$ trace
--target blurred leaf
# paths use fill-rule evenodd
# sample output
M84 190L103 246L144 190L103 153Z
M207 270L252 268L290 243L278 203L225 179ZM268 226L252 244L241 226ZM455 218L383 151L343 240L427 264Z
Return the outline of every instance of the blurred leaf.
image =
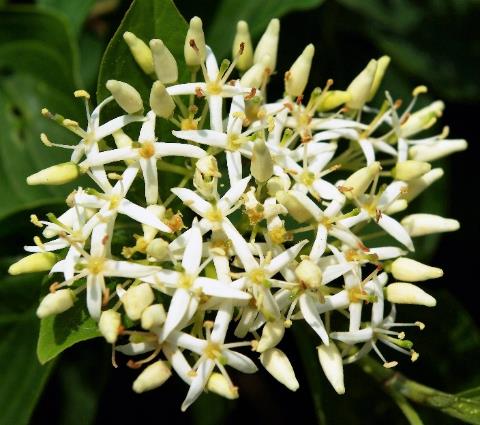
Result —
M127 12L106 50L101 63L97 88L97 101L99 102L110 95L104 84L110 79L115 79L127 82L135 87L141 94L144 102L148 104L149 94L153 80L143 72L134 60L122 36L125 31L130 31L147 43L154 38L160 38L176 58L180 70L186 69L183 57L184 40L187 28L186 23L171 0L135 0ZM105 116L109 114L107 106Z
M54 149L43 146L39 139L40 132L46 132L52 140L67 144L74 139L67 131L42 117L39 111L44 107L59 111L75 120L82 114L82 104L69 96L76 86L75 70L76 54L64 21L52 13L33 11L27 8L7 10L0 15L0 73L3 77L0 81L0 113L3 118L0 138L0 219L17 211L49 203L60 202L72 187L56 188L39 186L27 187L25 180L27 176L43 168L68 159L69 153L60 149Z
M65 17L69 20L70 26L75 33L79 32L83 23L87 17L90 10L95 2L95 0L37 0L37 4L48 9L52 9L65 15Z
M38 298L40 285L38 275L10 277L3 279L0 286L0 333L2 337L0 341L0 403L0 425L27 425L30 417L47 380L54 366L53 362L45 366L41 366L35 356L35 347L38 330L38 320L34 313Z
M212 393L204 393L199 398L191 407L192 414L195 425L216 425L224 423L228 423L228 417L231 412L233 403L231 401ZM215 406L214 410L211 406Z
M463 391L457 394L457 396L465 398L474 399L479 399L480 401L480 387L476 387L468 390Z
M44 364L57 356L62 352L68 348L79 342L88 340L100 336L96 322L91 318L86 310L84 303L76 302L72 308L61 314L41 320L40 330L37 348L37 353L39 361Z
M265 29L269 21L273 18L280 18L290 12L304 10L312 9L321 5L326 0L263 0L260 6L258 0L245 0L241 1L233 0L224 0L221 4L217 11L213 21L209 28L207 40L219 58L223 57L229 54L235 33L236 23L239 20L246 20L249 25L252 38L257 38Z

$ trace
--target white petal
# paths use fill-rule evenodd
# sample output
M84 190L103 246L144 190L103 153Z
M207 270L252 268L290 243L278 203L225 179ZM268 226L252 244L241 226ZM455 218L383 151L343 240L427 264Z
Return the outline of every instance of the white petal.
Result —
M207 72L207 73L209 80L214 81L217 79L219 71L218 63L216 59L215 55L212 49L208 46L206 46L206 50L205 65Z
M158 336L160 341L165 340L176 327L180 324L188 310L188 305L190 301L191 297L190 292L182 288L178 288L175 292L171 300L166 319L162 329L160 331Z
M312 297L305 293L299 296L299 303L300 309L304 318L307 322L312 328L319 336L324 344L328 346L329 344L329 338L327 332L323 323L317 310L316 303Z
M174 143L169 143L157 142L154 144L155 150L155 155L158 159L159 157L174 156L178 156L194 158L200 158L206 155L205 151L199 147L192 145L188 144Z
M363 306L363 302L351 302L349 306L349 311L350 315L349 322L349 330L350 332L360 330L362 312Z
M232 303L228 302L223 302L220 306L215 318L214 325L212 329L210 338L213 342L218 343L223 343L233 314L233 307Z
M358 141L365 157L366 159L366 165L368 166L375 162L375 154L374 150L373 145L369 139L367 139L359 138Z
M343 196L337 187L325 180L321 179L316 179L312 185L316 193L322 198L329 200L342 200Z
M381 216L378 222L379 226L383 228L384 230L401 243L407 247L410 251L414 251L413 242L409 235L403 226L399 222L385 214L381 214Z
M212 372L215 365L214 361L207 358L200 363L195 376L192 381L189 390L185 399L180 409L184 412L191 404L195 402L198 397L200 396L204 389L208 379Z
M106 260L104 265L105 269L104 276L113 276L129 278L139 278L145 276L150 275L158 271L160 267L149 266L127 261Z
M258 368L252 360L246 356L240 353L229 350L224 350L222 353L226 360L228 365L244 373L250 374L257 372Z
M157 203L159 195L158 184L157 159L153 156L147 159L143 158L140 159L140 163L142 171L144 177L145 191L145 198L148 205L152 205Z
M87 278L87 287L86 294L87 308L91 317L95 320L99 320L101 312L102 300L102 292L105 286L104 279L102 275L88 275Z
M247 271L253 270L259 266L257 262L251 253L248 244L238 231L229 220L225 219L222 223L223 229L226 235L230 240L236 253L237 254L246 270Z
M360 212L356 215L339 221L340 224L345 227L350 228L362 222L369 220L370 218L369 214L362 208Z
M110 135L119 130L125 126L133 122L143 121L144 117L140 115L123 115L112 120L102 125L96 129L94 134L95 136L95 140L99 141L100 140Z
M316 236L312 247L309 256L312 261L316 262L322 257L324 253L326 248L327 238L327 228L323 225L318 225Z
M291 247L283 252L272 259L268 265L263 268L269 277L273 276L295 259L301 250L308 242L308 240L304 240Z
M203 199L197 194L190 189L182 188L172 188L171 191L182 200L184 204L202 217L206 215L211 208L211 204Z
M28 252L34 252L32 253L47 251L47 252L59 250L69 246L69 242L68 242L64 239L59 238L54 240L43 243L41 247L40 247L36 245L30 246L24 246L24 250Z
M155 139L155 128L156 116L153 111L149 111L146 116L146 121L142 124L138 140L141 143L147 141L152 143Z
M194 82L196 83L190 83L174 85L167 88L167 92L170 96L179 95L186 95L190 94L195 95L198 90L200 90L205 93L206 89L206 84L204 83Z
M187 141L191 141L211 146L223 148L225 149L227 145L228 136L224 133L220 131L208 130L188 130L184 131L172 131L173 135L179 138Z
M233 152L227 151L226 153L227 167L230 183L231 187L234 185L242 179L242 162L241 153L237 151Z
M198 271L201 262L202 248L202 235L196 219L195 218L191 228L190 235L186 245L185 250L182 261L182 266L187 274L191 275L195 275Z
M362 342L370 341L373 337L373 332L372 328L368 327L363 329L351 332L333 332L330 334L331 338L339 340L347 344L351 345L356 344Z
M235 300L248 300L252 297L248 293L232 288L232 287L217 280L205 277L198 277L195 281L194 286L202 289L202 292L207 295L230 299Z
M323 276L322 280L323 284L327 284L332 281L343 275L352 268L352 264L347 263L345 264L340 264L328 266L327 268L323 270Z
M98 166L115 162L134 159L138 158L138 154L137 150L129 147L124 147L126 148L113 149L97 153L93 155L89 155L88 159L84 160L79 166L87 167Z
M219 132L223 132L222 112L222 108L223 102L222 96L218 95L211 95L207 97L207 101L209 106L210 119L210 123L211 129Z
M348 291L343 290L325 299L325 303L317 304L317 310L320 315L328 311L343 309L348 307L350 303L350 299L349 296Z
M176 347L166 342L163 345L162 349L166 357L179 377L185 382L190 385L192 381L191 373L192 369L181 350L177 347Z
M120 202L118 209L119 212L139 222L150 226L163 232L171 233L171 229L156 217L155 215L145 208L139 206L125 199Z
M247 177L240 180L229 189L222 197L218 204L219 208L225 215L229 209L237 202L245 191L249 182L251 178L250 176Z

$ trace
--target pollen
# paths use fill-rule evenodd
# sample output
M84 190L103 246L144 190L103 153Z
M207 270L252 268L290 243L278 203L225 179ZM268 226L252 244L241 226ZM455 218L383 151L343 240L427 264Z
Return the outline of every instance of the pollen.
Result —
M155 146L153 142L147 141L149 142L144 142L139 150L139 152L140 156L146 159L148 159L155 155Z

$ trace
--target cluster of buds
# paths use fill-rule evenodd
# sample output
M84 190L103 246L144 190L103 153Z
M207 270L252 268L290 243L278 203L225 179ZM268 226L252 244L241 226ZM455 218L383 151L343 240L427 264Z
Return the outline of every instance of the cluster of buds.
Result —
M433 307L437 300L418 286L424 281L441 277L444 271L409 258L414 252L414 237L459 229L458 221L426 213L406 213L409 204L444 174L441 168L432 168L431 162L466 147L466 141L448 139L448 129L429 137L416 136L434 124L445 106L440 100L414 112L415 101L427 89L422 86L413 90L413 99L405 109L387 93L379 109L366 104L376 95L390 60L385 56L371 61L344 90L332 90L333 80L305 95L315 49L310 43L284 74L285 92L281 100L266 101L267 86L276 71L280 23L274 18L254 49L246 22L239 21L233 45L233 59L219 63L206 43L200 18L193 17L186 35L184 57L193 82L179 83L177 61L163 41L155 38L147 44L128 31L123 37L140 69L153 78L148 108L135 88L127 82L111 80L105 84L111 94L90 113L88 92L81 90L74 93L87 104L87 128L44 109L43 113L80 137L77 145L58 145L42 134L44 145L72 149L71 161L49 167L27 178L28 184L64 184L86 173L94 182L95 188L78 188L67 197L68 210L58 217L50 213L44 221L32 215L32 222L43 230L25 250L31 254L9 267L11 274L48 271L55 281L36 312L40 318L60 314L78 303L83 303L107 342L113 345L114 361L130 356L127 366L143 369L132 386L137 393L160 387L171 375L171 368L190 387L181 409L186 410L205 389L231 399L238 397L238 390L229 377L226 365L247 374L258 371L253 356L272 376L294 392L299 386L289 359L279 347L287 328L303 320L313 329L320 363L335 392L344 393L343 367L373 350L387 368L398 363L386 358L380 348L385 346L416 360L418 356L402 329L411 326L423 329L422 322L397 323L397 304L415 304ZM155 126L162 120L173 124L175 142L158 140ZM101 122L101 109L114 101L124 112L108 122ZM166 173L179 176L176 186L163 191Z

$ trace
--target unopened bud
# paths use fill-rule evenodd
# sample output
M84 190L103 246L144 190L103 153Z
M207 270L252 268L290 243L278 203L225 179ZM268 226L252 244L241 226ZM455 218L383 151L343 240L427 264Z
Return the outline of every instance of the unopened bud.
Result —
M41 319L50 316L59 314L67 310L73 306L75 300L75 296L72 290L68 289L61 289L54 292L47 294L42 300L36 312L37 316Z
M207 389L212 392L221 396L228 399L233 400L238 398L238 391L237 387L231 385L231 384L222 374L215 372L210 377L207 384Z
M154 71L154 67L153 62L152 53L150 49L147 44L130 32L126 32L122 35L129 48L133 57L145 74L151 75Z
M352 98L351 94L348 91L334 90L333 91L329 91L321 96L317 109L320 113L321 112L329 111L338 107L350 101Z
M408 181L414 179L418 178L422 176L431 170L431 164L427 162L412 160L406 160L398 163L391 171L393 177L398 180Z
M284 335L285 329L283 320L268 321L263 328L261 337L258 343L256 350L257 352L262 353L267 350L276 346L282 339Z
M429 105L413 113L409 116L407 120L401 127L401 136L405 138L415 134L421 131L429 128L435 124L437 120L442 114L445 106L442 101L435 101Z
M160 238L157 238L152 240L149 244L147 248L147 256L155 259L156 260L161 261L167 259L169 254L169 246L168 242Z
M381 170L380 162L375 162L370 165L362 168L358 170L348 177L343 186L349 189L345 193L346 197L350 199L355 198L365 193L365 192L375 178Z
M121 324L121 315L116 311L111 309L102 312L98 323L98 327L100 332L108 343L113 344L115 343L118 337L119 331Z
M135 286L130 287L122 298L121 300L123 304L126 313L128 317L132 320L139 320L143 312L154 300L154 295L150 285L146 283L142 283Z
M372 100L377 92L383 79L385 73L389 65L391 58L385 55L377 60L377 66L374 78L367 101Z
M296 267L295 272L296 277L310 289L318 289L322 284L322 272L318 265L309 259L305 259L300 262L300 264Z
M435 298L428 294L417 286L410 283L402 282L396 282L389 285L385 288L386 297L389 302L400 304L412 304L421 305L429 307L433 307L437 304Z
M416 179L410 180L408 183L408 191L402 196L409 202L414 199L432 184L439 179L444 175L443 169L439 168L435 168L430 171L422 176Z
M420 144L413 146L409 149L409 156L413 159L419 161L434 161L441 158L445 157L453 153L465 150L468 146L467 141L460 139L455 140L441 140L437 141L432 144Z
M164 84L175 83L178 79L178 69L176 61L174 57L170 51L165 45L162 40L154 39L149 42L152 53L155 73L159 81Z
M162 304L155 304L147 307L143 312L141 318L141 325L143 329L150 330L153 328L161 326L165 321L166 317L166 313L164 308Z
M262 138L258 138L254 143L250 170L252 175L257 181L262 183L267 181L273 174L273 161L271 157L270 152L265 142Z
M421 281L438 278L443 276L443 270L439 268L426 265L412 259L401 257L394 260L390 267L391 267L391 272L394 278L402 281L413 282Z
M60 185L68 183L76 179L80 174L80 169L77 164L70 162L59 164L51 166L27 177L27 185Z
M296 60L291 67L285 74L285 89L287 94L294 97L297 97L303 94L308 81L315 49L313 44L309 44L302 53Z
M184 54L186 63L188 66L195 67L199 66L205 59L206 55L206 51L205 38L203 30L203 26L202 21L199 17L195 16L190 21L189 28L186 37L184 47Z
M272 197L276 196L276 193L280 191L287 191L290 187L290 181L287 175L283 175L281 176L275 176L269 179L267 183L267 189L269 196L273 196Z
M377 60L372 59L361 73L351 82L346 91L351 95L351 100L345 105L348 107L354 109L361 109L368 100L370 96L371 89L375 78L377 66Z
M271 348L261 354L260 359L261 363L272 376L292 391L296 391L299 387L299 384L297 380L292 366L287 356L280 350L276 348Z
M338 349L334 343L330 342L331 343L327 346L323 344L317 347L318 356L320 364L328 380L338 394L344 394L345 392L344 378L342 357Z
M139 93L134 87L127 83L121 81L115 80L108 80L106 84L106 88L110 91L115 100L122 109L129 114L139 113L143 112L143 102Z
M236 57L241 50L242 52L240 56L239 56L235 67L241 71L244 71L251 67L253 63L253 50L251 38L249 30L248 23L242 20L237 23L236 34L234 40L232 50L232 57ZM243 44L243 49L242 46L242 42Z
M280 25L280 21L277 19L272 19L257 45L254 54L254 63L256 64L262 61L262 58L267 55L269 56L269 61L267 66L272 74L275 69L277 58L277 54L279 38Z
M410 236L415 237L438 233L449 232L458 230L460 227L460 223L456 220L442 217L437 215L420 213L418 214L414 214L407 216L401 220L401 223L408 232Z
M240 81L241 86L246 87L260 88L263 84L267 76L268 70L268 65L272 62L269 54L263 56L261 60L257 63L255 63L252 67L248 69L242 77Z
M216 158L212 155L208 155L199 159L196 163L196 168L206 177L222 177L218 169L218 164Z
M146 391L152 390L161 386L171 375L171 371L166 361L156 361L156 362L146 367L133 383L133 390L137 393L142 393Z
M288 212L297 222L302 223L313 218L313 216L309 210L304 206L300 200L303 194L291 190L287 191L282 191L277 192L275 196L278 202L286 208Z
M171 117L175 109L175 103L172 98L168 93L164 85L159 81L155 81L152 86L149 102L151 108L157 116L167 119Z
M11 275L17 275L26 273L50 271L53 266L57 261L57 257L54 253L48 252L39 252L27 256L21 259L13 264L9 266L8 273Z

